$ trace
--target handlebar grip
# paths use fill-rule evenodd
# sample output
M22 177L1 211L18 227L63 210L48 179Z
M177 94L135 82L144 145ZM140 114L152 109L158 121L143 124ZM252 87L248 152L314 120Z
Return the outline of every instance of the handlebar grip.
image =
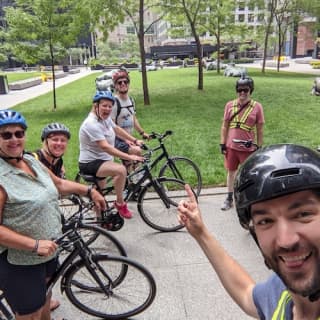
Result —
M146 150L148 150L149 149L147 145L146 144L142 144L141 147L141 149Z

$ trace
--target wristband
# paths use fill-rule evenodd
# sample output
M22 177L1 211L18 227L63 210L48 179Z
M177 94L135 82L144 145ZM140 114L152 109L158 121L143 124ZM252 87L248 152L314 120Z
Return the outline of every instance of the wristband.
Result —
M88 187L86 196L91 200L92 200L91 194L92 192L93 187L94 186L90 185Z
M143 131L142 130L139 134L142 136L143 136L145 132Z
M136 144L138 140L136 138L134 141L134 144Z
M36 241L35 244L34 248L32 249L32 253L37 253L39 246L39 240L37 239L38 240L34 240Z

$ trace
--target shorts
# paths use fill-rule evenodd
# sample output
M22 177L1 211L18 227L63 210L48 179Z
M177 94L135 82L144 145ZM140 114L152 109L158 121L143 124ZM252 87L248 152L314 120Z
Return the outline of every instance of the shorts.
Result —
M13 312L22 315L26 315L35 312L45 304L47 291L46 278L50 278L58 268L58 259L56 258L44 263L35 265L16 265L12 264L7 261L7 251L0 254L0 287L3 292L5 297Z
M236 171L241 163L242 163L254 152L250 151L241 151L233 149L227 148L227 151L225 155L224 164L226 169L232 171Z
M116 148L121 151L125 153L129 153L129 148L130 148L129 144L128 144L123 140L116 137L115 142L115 148Z
M110 160L102 160L98 159L87 163L80 163L79 161L79 169L81 173L89 175L96 176L96 174L102 164Z

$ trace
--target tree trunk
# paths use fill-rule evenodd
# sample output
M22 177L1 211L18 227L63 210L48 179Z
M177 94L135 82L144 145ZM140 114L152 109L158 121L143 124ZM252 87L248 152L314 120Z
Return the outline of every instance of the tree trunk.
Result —
M142 81L143 89L144 101L144 105L150 105L150 99L149 94L147 77L146 66L145 54L144 41L144 14L143 16L144 10L144 0L140 0L139 13L139 30L138 35L139 41L140 57L141 61Z
M53 107L54 111L55 111L57 107L56 102L56 95L55 78L55 72L54 65L55 67L54 60L54 56L52 44L50 42L50 47L51 63L52 76L53 90Z

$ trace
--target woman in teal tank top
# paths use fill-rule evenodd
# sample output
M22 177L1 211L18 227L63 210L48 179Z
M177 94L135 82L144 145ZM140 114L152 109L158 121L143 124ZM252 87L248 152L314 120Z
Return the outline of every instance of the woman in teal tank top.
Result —
M0 287L7 301L14 312L17 320L22 319L39 319L50 318L50 300L51 294L46 295L46 283L57 267L56 255L57 244L51 240L61 234L61 228L60 213L58 203L58 195L73 193L90 196L96 204L97 210L105 210L105 200L97 191L80 184L58 178L32 156L24 153L25 141L25 133L27 126L25 119L20 113L12 110L1 110L0 115ZM31 296L29 290L31 286L33 291Z

